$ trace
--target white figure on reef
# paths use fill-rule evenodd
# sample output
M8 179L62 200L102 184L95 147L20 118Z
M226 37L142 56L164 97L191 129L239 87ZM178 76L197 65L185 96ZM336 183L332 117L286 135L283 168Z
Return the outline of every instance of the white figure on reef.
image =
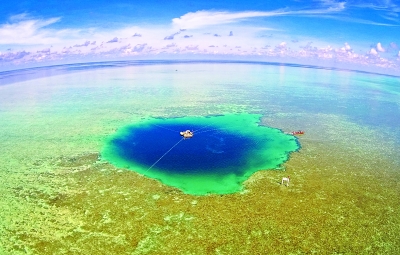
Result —
M286 177L283 177L281 183L282 186L286 181L286 186L289 186L290 178L290 176Z

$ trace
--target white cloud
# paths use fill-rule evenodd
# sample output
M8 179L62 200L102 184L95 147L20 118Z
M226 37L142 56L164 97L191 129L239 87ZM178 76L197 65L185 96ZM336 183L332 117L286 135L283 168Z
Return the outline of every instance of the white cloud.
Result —
M351 51L351 46L346 42L344 45L345 46L341 48L340 47L341 51L346 52Z
M290 11L283 9L272 11L265 12L257 11L234 12L220 11L204 11L190 12L178 18L172 19L173 25L178 28L191 29L195 29L208 26L226 24L233 23L241 21L252 18L263 17L283 16L288 15L315 15L336 12L340 11L344 9L344 3L339 5L335 5L327 7L329 8L306 10Z
M175 47L178 46L174 43L172 43L165 46L167 48Z
M145 48L147 45L147 43L143 43L145 44L139 44L135 45L135 46L132 51L135 52L142 52Z
M173 40L175 35L174 34L169 36L164 37L164 40Z
M380 42L378 43L377 44L376 48L378 52L385 52L385 50L382 46Z
M46 28L46 27L59 21L61 18L39 19L26 19L27 15L25 14L21 14L11 17L10 20L11 22L4 24L0 25L0 44L47 44L49 43L58 42L59 40L53 33Z
M52 29L50 26L60 21L61 17L55 17L47 19L31 18L28 14L24 13L10 17L8 22L0 25L0 44L26 46L30 45L34 47L40 45L52 45L69 43L74 40L82 40L82 30L72 29ZM89 30L85 32L88 33Z
M48 48L38 51L37 52L37 53L50 54L50 48Z
M28 19L29 15L26 13L22 13L20 14L14 15L9 18L10 21L13 22L17 22L19 21Z
M31 54L30 52L22 51L21 52L9 53L11 52L5 53L2 54L0 51L0 62L5 61L3 62L8 62L17 60L22 59L26 56L30 55Z
M84 47L85 45L85 47L89 45L90 43L90 41L86 40L88 41L84 41L86 42L82 44L76 44L72 47Z
M181 33L181 31L185 31L186 30L182 29L181 30L169 36L164 37L164 40L173 40L176 34L177 35Z
M320 15L319 18L324 18L329 19L338 20L342 22L356 23L360 24L364 24L377 26L394 27L399 27L400 25L398 24L393 24L377 22L369 20L351 17L347 17L343 15L339 16L329 15Z
M344 47L345 47L346 52L347 51L350 51L351 49L350 45L346 42Z
M186 49L189 50L198 50L199 48L199 46L197 45L190 45L186 46ZM400 51L399 54L400 56Z
M345 9L346 2L338 2L334 0L320 0L321 5L328 8L328 10L335 11L340 11Z
M378 53L375 48L371 48L370 53L372 55L377 55Z
M114 43L119 41L118 37L114 37L114 38L106 42L109 43Z

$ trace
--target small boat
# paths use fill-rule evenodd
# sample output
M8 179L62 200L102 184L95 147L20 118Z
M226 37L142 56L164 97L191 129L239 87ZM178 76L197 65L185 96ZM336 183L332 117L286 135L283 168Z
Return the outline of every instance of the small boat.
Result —
M192 131L188 130L180 132L180 135L184 137L185 139L188 138L192 138L194 134L193 133Z
M300 130L296 131L293 131L287 134L296 135L303 135L306 133L304 131Z

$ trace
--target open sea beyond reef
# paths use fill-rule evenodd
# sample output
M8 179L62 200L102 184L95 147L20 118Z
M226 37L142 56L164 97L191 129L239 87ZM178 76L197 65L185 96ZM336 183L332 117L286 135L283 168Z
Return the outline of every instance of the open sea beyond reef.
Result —
M0 254L270 254L400 254L400 77L305 66L250 62L164 61L127 61L78 64L0 72ZM129 135L119 155L123 155L130 143L145 146L131 151L139 162L130 165L114 159L109 144L116 135L142 123L153 123L168 132L185 127L185 119L195 129L223 130L235 121L236 116L242 116L240 123L243 127L210 135L192 148L196 153L190 154L183 146L207 136L194 135L193 140L184 140L151 167L150 163L180 140L174 137L166 148L162 147L163 130L139 131L146 135L137 139ZM212 175L210 157L226 156L219 161L227 175L231 169L235 178L227 178L237 186L227 191L195 193L189 190L191 177L186 171L191 166L181 161L186 152L191 155L196 171ZM269 158L268 143L273 151L281 143L283 164L262 165ZM296 138L284 133L304 129L305 134ZM264 130L270 130L275 136L262 142ZM168 182L173 170L185 177ZM290 176L290 186L281 185L282 177ZM200 188L209 177L195 181ZM229 139L238 133L242 135L231 143ZM207 124L208 120L223 120L222 122ZM258 146L263 149L263 154L254 150ZM284 140L293 147L283 147ZM215 174L213 187L219 183ZM186 185L175 185L178 180Z

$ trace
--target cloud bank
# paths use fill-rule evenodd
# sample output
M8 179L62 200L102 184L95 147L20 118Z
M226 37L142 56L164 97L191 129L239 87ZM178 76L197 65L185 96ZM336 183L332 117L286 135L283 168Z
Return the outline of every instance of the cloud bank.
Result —
M170 23L159 27L127 25L121 29L106 30L97 28L67 29L55 29L51 26L62 22L60 16L46 19L32 18L25 14L12 16L7 23L0 25L0 45L14 45L11 49L0 52L0 65L14 65L36 63L51 63L51 61L81 61L94 59L99 60L114 58L156 56L162 54L183 55L187 56L200 55L228 56L232 57L255 56L263 58L273 58L277 60L286 58L310 60L320 59L340 63L351 63L365 65L383 66L400 70L400 66L397 46L400 42L374 42L372 46L366 45L364 49L354 49L354 41L349 40L338 42L325 41L318 38L303 37L263 25L259 23L250 25L241 23L243 21L265 19L278 16L295 16L328 17L333 14L339 14L347 8L348 3L324 0L320 2L319 8L299 10L282 9L270 11L247 11L237 12L205 10L187 13L177 18L173 18Z

